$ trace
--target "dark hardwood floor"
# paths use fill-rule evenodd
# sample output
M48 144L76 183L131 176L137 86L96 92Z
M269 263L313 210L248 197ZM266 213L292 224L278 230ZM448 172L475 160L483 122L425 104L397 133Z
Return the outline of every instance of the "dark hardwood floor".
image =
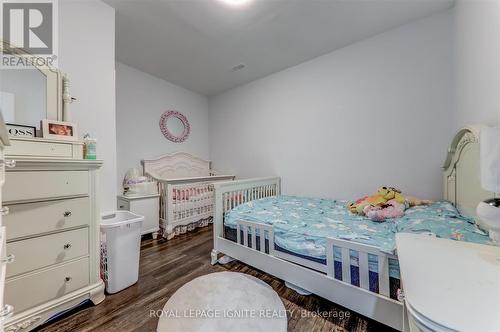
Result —
M161 310L171 295L184 284L199 276L218 271L232 271L244 273L254 276L268 283L280 296L288 312L294 312L288 318L288 331L305 331L309 332L330 331L393 331L387 327L357 314L317 296L302 296L287 288L283 281L238 262L233 262L223 266L219 265L214 266L210 265L210 252L212 248L212 227L210 226L175 238L170 241L146 239L142 241L139 282L125 290L114 295L108 295L103 303L97 306L90 305L76 310L54 322L43 327L39 330L45 332L68 331L156 331L157 318L150 316L150 310ZM319 317L318 312L327 318Z

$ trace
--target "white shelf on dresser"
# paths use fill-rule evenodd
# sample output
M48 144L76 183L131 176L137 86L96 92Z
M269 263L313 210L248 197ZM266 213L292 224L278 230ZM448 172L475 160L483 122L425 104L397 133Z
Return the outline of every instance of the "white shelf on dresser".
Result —
M102 164L100 160L83 160L80 153L75 153L75 149L79 149L80 144L38 139L10 139L15 143L6 151L7 159L15 159L16 166L7 170L3 190L3 204L8 207L9 213L3 217L7 238L6 253L15 255L15 261L7 267L7 277L5 287L5 302L14 306L14 315L5 321L5 332L30 331L58 314L74 307L87 300L97 304L104 300L104 284L100 277L99 219L100 215L96 190L98 171Z

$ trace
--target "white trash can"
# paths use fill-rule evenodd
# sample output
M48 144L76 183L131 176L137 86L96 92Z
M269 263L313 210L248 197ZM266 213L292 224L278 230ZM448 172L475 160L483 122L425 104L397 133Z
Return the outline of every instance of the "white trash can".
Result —
M100 227L101 235L101 278L105 281L107 293L115 293L124 289L136 283L138 279L141 233L141 227L144 217L128 211L123 210L101 215L101 223Z

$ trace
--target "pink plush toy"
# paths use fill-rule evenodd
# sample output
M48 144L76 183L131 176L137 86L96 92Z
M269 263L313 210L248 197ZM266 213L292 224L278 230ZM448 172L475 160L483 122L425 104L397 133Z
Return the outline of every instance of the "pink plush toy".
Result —
M398 218L404 216L405 205L398 202L394 199L393 199L386 202L385 204L378 206L369 205L365 207L363 211L366 216L373 221L382 222L390 218Z

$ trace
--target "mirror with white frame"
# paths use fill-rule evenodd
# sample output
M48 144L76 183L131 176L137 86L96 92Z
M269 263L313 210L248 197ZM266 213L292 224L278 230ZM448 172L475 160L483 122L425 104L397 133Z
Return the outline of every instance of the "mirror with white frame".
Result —
M68 90L69 84L66 77L56 68L46 65L42 66L34 65L29 68L0 68L0 110L6 123L25 125L40 128L40 120L47 119L61 121L70 121L69 110L69 103L72 101ZM34 56L11 47L8 43L2 41L0 44L0 52L9 56L19 57L28 60Z

